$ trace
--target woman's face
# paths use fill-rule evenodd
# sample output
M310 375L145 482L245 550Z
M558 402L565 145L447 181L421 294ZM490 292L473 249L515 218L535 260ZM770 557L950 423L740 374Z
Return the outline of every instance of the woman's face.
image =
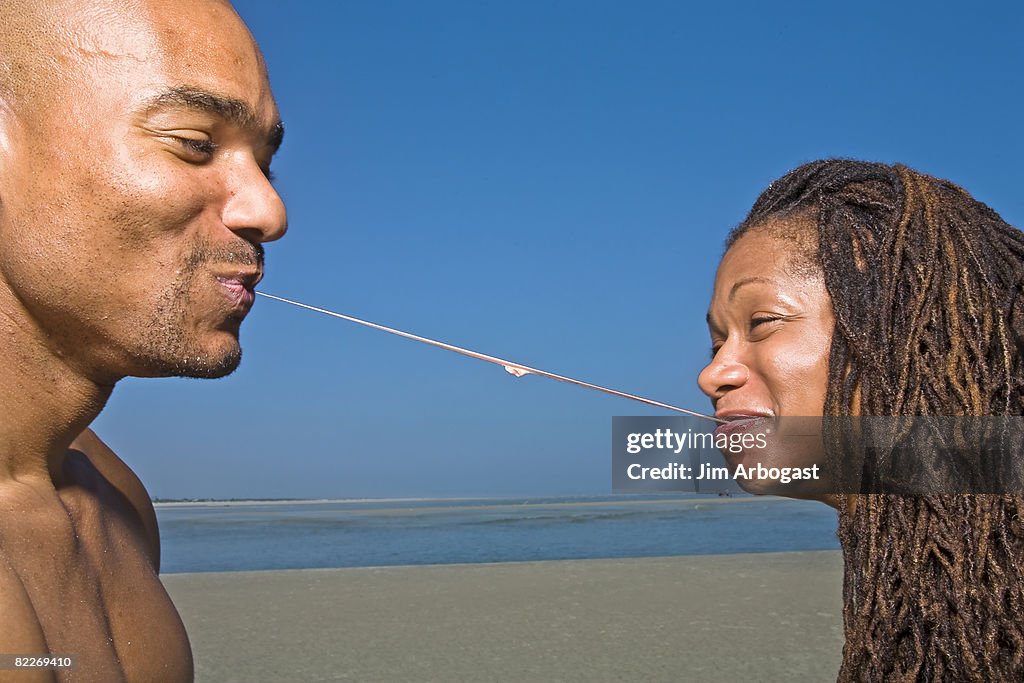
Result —
M790 468L806 468L823 464L820 417L823 413L828 377L828 364L834 321L831 303L821 272L797 239L774 236L780 234L808 236L807 224L770 223L747 232L726 253L718 269L708 318L713 358L700 374L698 384L711 399L716 416L731 421L715 430L731 439L760 434L765 440L760 447L744 448L740 453L722 452L736 472L739 465ZM737 483L748 492L817 499L837 506L824 478L786 483L769 479L741 479L737 473Z
M807 233L806 226L770 223L751 230L734 243L723 258L718 270L708 318L713 358L700 374L698 381L703 392L708 395L718 417L733 418L740 416L822 416L827 385L829 352L834 323L831 301L819 268L811 263L795 240L777 237L783 227L793 227L785 232Z

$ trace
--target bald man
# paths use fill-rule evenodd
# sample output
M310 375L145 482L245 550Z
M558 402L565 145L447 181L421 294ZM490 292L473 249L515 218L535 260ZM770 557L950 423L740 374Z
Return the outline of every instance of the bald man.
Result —
M146 491L130 469L87 428L102 409L117 381L126 376L219 377L231 372L240 361L239 326L253 303L253 288L262 274L262 243L282 237L286 225L285 208L268 180L270 161L281 141L282 129L258 47L228 3L217 0L1 0L0 5L0 655L78 655L74 669L0 669L0 681L172 682L193 680L193 666L186 632L159 580L159 544L155 514Z

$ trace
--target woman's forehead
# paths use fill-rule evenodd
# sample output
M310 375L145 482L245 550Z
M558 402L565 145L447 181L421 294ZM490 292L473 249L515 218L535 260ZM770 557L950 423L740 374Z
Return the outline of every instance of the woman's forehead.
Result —
M824 305L831 309L831 302L820 267L812 262L806 245L788 235L782 236L767 229L752 229L736 240L723 257L716 276L713 295L707 318L712 329L721 328L732 313L741 311L753 304L771 306L785 304L816 309Z
M794 229L792 225L769 223L750 229L739 237L725 253L718 269L718 279L727 276L733 279L773 273L803 277L820 276L821 269L817 251L817 241L813 226L804 226Z
M822 272L821 259L819 253L819 234L816 213L807 210L798 214L773 218L746 227L733 242L722 259L723 264L729 254L745 244L744 251L752 248L782 262L804 277L814 277Z

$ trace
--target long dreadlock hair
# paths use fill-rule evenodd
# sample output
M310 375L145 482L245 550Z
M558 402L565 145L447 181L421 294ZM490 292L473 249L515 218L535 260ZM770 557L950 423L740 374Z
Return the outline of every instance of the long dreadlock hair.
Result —
M728 246L746 232L769 224L803 223L817 239L815 257L832 300L835 323L829 363L824 415L951 416L1023 415L1024 401L1024 234L955 184L900 166L844 160L826 160L803 165L772 184L757 200L746 220L730 236ZM920 496L864 495L840 510L839 535L844 555L844 649L839 681L1024 681L1024 495L924 495Z

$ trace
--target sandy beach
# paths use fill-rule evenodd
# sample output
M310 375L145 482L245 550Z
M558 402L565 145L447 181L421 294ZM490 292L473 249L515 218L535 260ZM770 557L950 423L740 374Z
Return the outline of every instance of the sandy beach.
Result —
M834 681L841 655L841 557L834 551L656 558L164 575L163 579L189 630L200 683L323 681L553 682L648 681Z

